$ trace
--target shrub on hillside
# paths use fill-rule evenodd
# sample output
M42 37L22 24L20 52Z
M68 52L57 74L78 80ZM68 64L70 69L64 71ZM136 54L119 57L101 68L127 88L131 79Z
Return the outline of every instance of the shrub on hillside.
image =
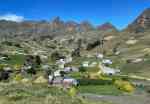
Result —
M77 89L74 87L73 87L69 89L68 93L71 97L75 97L77 94Z
M119 89L126 92L133 92L135 88L134 87L130 82L121 80L116 80L114 83L117 87Z
M21 81L23 78L21 74L17 74L14 78L15 81L20 82L21 82Z
M83 73L86 72L86 68L82 66L79 67L79 72Z

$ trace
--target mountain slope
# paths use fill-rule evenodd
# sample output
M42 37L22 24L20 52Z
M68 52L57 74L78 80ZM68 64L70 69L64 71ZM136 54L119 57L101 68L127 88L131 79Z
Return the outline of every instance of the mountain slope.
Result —
M128 26L126 30L130 32L136 32L137 33L146 31L150 29L150 8L149 8L145 10L137 17L138 18L134 21L132 22L134 23L132 23Z

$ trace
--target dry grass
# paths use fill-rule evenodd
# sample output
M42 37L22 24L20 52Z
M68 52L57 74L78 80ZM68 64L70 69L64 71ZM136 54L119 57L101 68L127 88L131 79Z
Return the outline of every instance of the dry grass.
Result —
M46 86L48 85L34 85L30 84L26 85L20 84L6 84L0 83L0 104L89 104L85 99L78 97L77 96L73 98L68 95L66 91L63 91L62 89L51 87ZM90 104L105 104L107 103L97 102L90 102Z

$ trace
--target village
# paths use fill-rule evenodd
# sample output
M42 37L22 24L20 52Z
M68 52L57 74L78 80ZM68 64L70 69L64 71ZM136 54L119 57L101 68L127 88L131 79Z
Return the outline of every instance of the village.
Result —
M65 55L67 56L55 57L56 61L49 63L48 61L48 57L43 55L36 55L38 54L32 55L25 55L24 57L24 61L22 65L13 65L15 66L5 64L1 64L0 68L1 70L0 76L0 80L5 82L22 83L28 83L30 82L38 84L47 83L49 86L60 87L64 89L77 88L77 89L83 86L95 86L97 85L102 86L106 85L107 86L114 86L112 87L120 93L117 94L122 94L122 91L129 92L133 92L135 88L135 86L132 82L128 80L128 76L121 76L121 72L119 69L111 67L112 63L114 62L110 59L106 58L105 57L104 55L99 53L89 57L89 55L88 55L84 57L80 57L74 61L75 58L72 57L71 54ZM10 60L10 58L8 55L1 55L1 60Z

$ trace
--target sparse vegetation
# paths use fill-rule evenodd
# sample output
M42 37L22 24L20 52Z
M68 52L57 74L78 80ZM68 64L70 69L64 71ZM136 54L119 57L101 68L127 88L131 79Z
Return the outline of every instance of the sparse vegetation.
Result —
M27 85L21 84L13 84L7 83L9 84L4 83L0 83L0 89L1 87L0 94L0 104L89 104L87 100L80 97L74 96L75 97L70 97L66 91L64 91L61 89L53 87L49 87L46 85L41 85L33 84L35 85L29 84L25 84ZM109 104L111 103L101 102L92 102L91 100L90 104Z

